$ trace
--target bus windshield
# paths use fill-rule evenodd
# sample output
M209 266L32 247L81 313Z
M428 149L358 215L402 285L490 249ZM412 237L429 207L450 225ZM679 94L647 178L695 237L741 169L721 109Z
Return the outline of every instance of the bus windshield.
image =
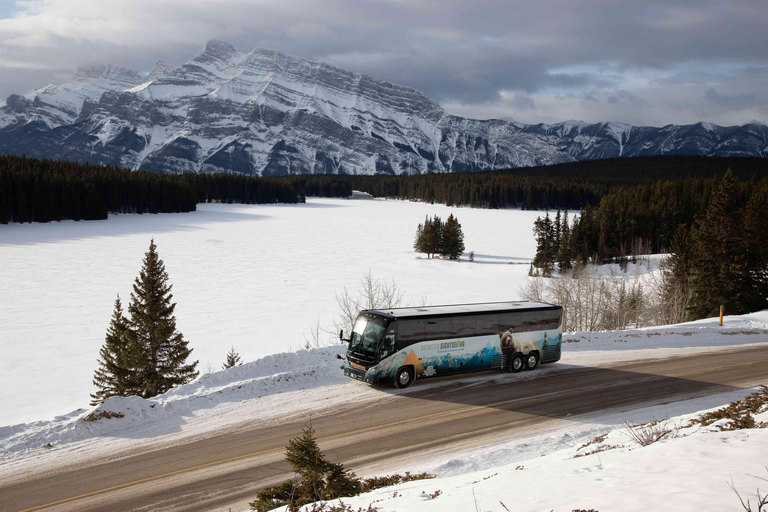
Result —
M377 355L379 343L385 330L385 320L374 317L359 315L355 323L350 340L349 351L367 360L374 361Z

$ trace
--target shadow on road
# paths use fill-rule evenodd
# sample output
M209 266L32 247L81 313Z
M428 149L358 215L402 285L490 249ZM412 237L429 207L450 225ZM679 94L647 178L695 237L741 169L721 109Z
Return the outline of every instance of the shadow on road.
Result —
M658 361L657 371L634 371L632 365L619 369L586 367L573 365L551 364L537 371L512 374L500 370L469 377L456 376L417 382L412 388L405 390L381 387L382 392L400 395L415 400L491 408L503 411L560 419L572 419L576 416L611 410L620 411L728 392L740 391L745 388L720 383L727 381L727 370L722 374L718 373L717 364L709 371L699 373L696 378L684 378L665 375L675 368L685 368L686 359ZM717 363L722 359L713 353L710 362ZM680 414L696 412L686 411L683 405L678 410Z

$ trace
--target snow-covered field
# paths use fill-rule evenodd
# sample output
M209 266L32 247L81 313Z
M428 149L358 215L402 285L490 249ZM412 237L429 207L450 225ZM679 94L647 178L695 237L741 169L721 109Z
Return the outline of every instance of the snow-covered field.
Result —
M244 361L301 348L316 321L329 330L338 314L335 297L345 286L352 292L358 288L361 277L370 270L372 277L386 281L395 280L411 302L425 297L429 303L479 302L516 299L535 249L531 225L540 212L512 210L484 210L395 201L310 199L303 205L198 205L198 212L151 215L113 215L106 221L0 225L0 404L0 426L52 417L88 405L97 358L118 292L126 305L150 239L154 237L172 282L178 328L189 341L202 370L209 365L218 370L232 345ZM434 213L445 219L452 211L462 224L467 252L475 251L475 263L417 259L412 247L417 224Z

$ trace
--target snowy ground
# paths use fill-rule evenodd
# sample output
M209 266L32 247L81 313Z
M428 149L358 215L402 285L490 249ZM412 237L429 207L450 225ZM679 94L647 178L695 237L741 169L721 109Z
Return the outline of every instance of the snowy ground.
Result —
M113 215L106 221L0 225L0 421L0 426L52 417L88 405L97 358L118 292L127 305L132 284L153 236L167 268L173 288L178 328L189 341L201 368L219 369L232 345L247 362L267 355L300 349L316 321L329 329L338 313L334 297L346 287L353 292L366 272L383 281L395 280L411 302L426 297L429 303L478 302L515 299L536 249L531 230L534 220L542 212L457 208L409 202L376 200L324 200L311 198L303 205L199 205L195 213L147 215ZM466 251L475 251L475 263L418 259L411 248L417 225L428 215L440 215L444 220L452 212L464 227Z

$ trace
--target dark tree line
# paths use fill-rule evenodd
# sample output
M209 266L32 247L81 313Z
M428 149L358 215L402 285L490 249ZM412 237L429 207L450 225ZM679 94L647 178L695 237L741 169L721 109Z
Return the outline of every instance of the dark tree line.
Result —
M559 205L577 210L589 202L597 202L610 188L606 185L577 181L570 181L528 176L518 173L484 172L473 173L430 174L407 176L352 176L348 178L354 189L369 193L375 197L382 197L443 203L449 206L467 206L481 208L506 208L543 209L555 207Z
M696 219L707 210L716 191L724 178L686 179L622 188L603 197L596 207L588 204L566 229L567 223L560 223L560 234L549 226L554 224L548 214L534 222L534 234L537 240L536 266L542 268L547 262L551 265L562 262L568 268L569 262L600 263L608 259L634 255L664 252L669 249L679 225L691 227ZM733 173L728 173L729 178L732 182L733 201L741 207L746 206L752 196L758 197L768 189L768 178L737 181Z
M740 157L723 158L680 156L642 157L589 161L547 166L475 173L432 174L408 176L348 176L300 175L276 178L265 178L236 174L158 174L62 161L28 159L16 156L0 156L0 222L41 222L66 219L105 219L108 213L149 213L193 211L199 202L251 203L302 202L306 196L327 197L348 197L354 188L375 196L487 208L553 209L564 208L575 211L600 203L602 198L622 188L680 179L705 180L719 175L730 166L741 181L768 176L768 159Z
M167 213L195 211L197 203L215 202L252 204L304 202L306 196L333 197L348 197L351 193L351 184L342 178L319 176L296 176L284 178L265 178L226 173L206 174L189 173L173 174L160 174L55 160L42 160L10 155L0 157L0 224L11 222L47 222L57 220L91 220L106 219L109 213Z
M554 209L561 208L577 211L589 204L598 204L602 197L624 187L689 178L694 179L705 179L721 176L727 168L732 167L740 180L768 176L768 158L732 157L725 158L676 155L595 160L555 165L473 173L432 174L405 176L347 176L352 188L369 193L376 197L385 197L443 203L448 205L490 208Z

